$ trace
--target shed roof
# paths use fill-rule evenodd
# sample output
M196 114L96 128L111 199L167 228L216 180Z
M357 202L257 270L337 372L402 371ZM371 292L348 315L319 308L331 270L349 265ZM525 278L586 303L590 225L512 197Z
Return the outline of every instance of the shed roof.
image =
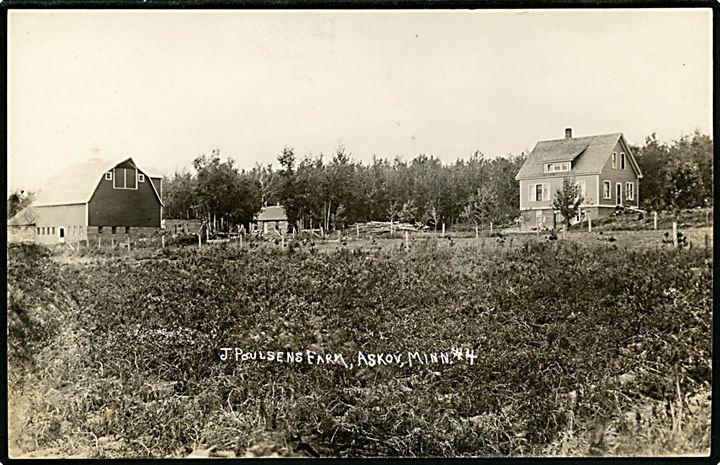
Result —
M516 179L527 179L547 176L543 169L546 163L569 161L573 162L572 173L577 174L595 174L600 173L609 156L619 141L626 145L622 133L617 133L541 141L537 143L518 173ZM628 148L627 153L639 177L641 177L640 171Z
M43 206L81 204L89 202L105 172L124 162L130 162L142 173L150 177L158 177L148 173L137 165L130 156L121 160L112 162L100 159L93 159L85 163L69 166L53 177L48 182L37 194L32 206ZM162 200L151 182L150 184L162 205Z
M263 207L257 217L257 221L287 221L287 216L285 210L283 206L278 205L274 206Z

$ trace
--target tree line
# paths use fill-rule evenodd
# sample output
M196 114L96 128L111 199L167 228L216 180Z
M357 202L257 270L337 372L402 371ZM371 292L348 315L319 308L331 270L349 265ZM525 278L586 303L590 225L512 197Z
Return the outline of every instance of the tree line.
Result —
M687 135L668 144L659 142L654 133L646 138L644 145L631 148L644 177L640 180L640 198L641 206L649 210L657 210L682 209L700 207L711 207L713 203L713 142L710 136L696 131L691 135Z
M248 225L263 205L284 205L291 224L305 228L323 227L327 230L342 228L357 222L378 221L395 221L420 223L434 228L443 223L449 226L462 223L486 227L488 223L509 224L519 216L519 184L514 178L526 158L525 154L490 158L477 151L467 158L444 164L435 156L421 154L409 161L374 156L369 163L357 162L342 144L331 157L307 155L299 157L292 148L286 147L278 156L278 166L259 164L249 170L239 169L232 158L222 158L219 150L213 150L209 156L203 155L194 160L191 171L184 169L165 179L163 188L164 214L165 218L199 218L208 220L225 229L231 225ZM680 209L712 206L713 190L713 143L710 136L696 132L667 144L659 142L654 134L647 137L644 144L631 148L644 175L640 184L641 208L652 210ZM32 201L33 192L14 191L8 198L8 219Z
M166 217L205 218L208 214L226 217L234 205L243 205L242 212L232 218L244 223L251 219L253 208L259 209L263 205L284 205L290 224L305 228L342 229L357 222L384 221L419 223L435 227L442 223L493 221L497 223L510 222L519 214L518 184L514 177L525 159L524 155L489 159L479 152L450 164L443 164L437 157L420 154L410 161L374 157L370 163L357 162L344 146L340 146L327 161L323 155L298 157L292 148L285 148L278 157L279 167L259 165L248 171L235 171L236 181L230 183L245 186L243 195L251 197L241 201L239 192L227 193L217 183L223 181L207 173L223 170L230 176L233 160L221 161L217 152L195 164L196 175L183 170L166 180L165 191ZM492 203L485 202L476 212L472 207L474 198L492 199ZM221 208L215 201L218 197L224 198Z

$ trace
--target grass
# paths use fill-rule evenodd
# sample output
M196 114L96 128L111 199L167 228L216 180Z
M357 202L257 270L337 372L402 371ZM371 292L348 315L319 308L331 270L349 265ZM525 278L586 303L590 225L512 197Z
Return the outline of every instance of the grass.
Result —
M14 455L105 457L184 457L193 452L247 456L421 456L648 455L709 452L712 242L705 250L705 230L686 230L691 246L676 249L663 242L662 231L623 232L596 234L570 232L565 240L549 241L544 236L516 235L499 238L415 238L407 252L401 240L318 242L282 251L272 243L237 244L109 251L51 252L36 246L9 247L9 345L12 445ZM275 350L312 350L331 353L437 351L458 347L475 350L475 365L345 367L221 362L220 347Z

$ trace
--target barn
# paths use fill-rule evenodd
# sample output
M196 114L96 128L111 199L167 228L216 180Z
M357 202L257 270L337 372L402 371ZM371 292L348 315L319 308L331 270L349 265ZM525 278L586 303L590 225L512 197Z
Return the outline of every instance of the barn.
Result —
M109 244L111 240L121 241L136 237L156 234L162 225L162 177L138 166L131 157L120 161L110 162L94 159L86 163L70 166L55 176L38 192L35 200L31 205L34 218L35 241L42 244L51 244L86 241L93 243L105 239Z

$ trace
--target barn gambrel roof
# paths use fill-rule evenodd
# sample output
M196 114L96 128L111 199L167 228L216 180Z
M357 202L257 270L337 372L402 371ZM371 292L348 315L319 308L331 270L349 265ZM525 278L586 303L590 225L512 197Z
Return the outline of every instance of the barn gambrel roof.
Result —
M621 132L608 134L542 141L538 142L516 176L516 180L525 179L531 179L548 176L544 169L545 163L562 162L572 162L572 174L597 174L601 172L605 164L618 142L622 144L633 168L639 179L643 176Z
M149 178L159 178L158 174L151 174L136 165L131 156L114 162L108 162L107 160L95 159L85 163L69 166L53 177L46 184L37 194L32 206L36 207L45 206L81 204L88 203L103 178L104 174L120 164L129 162ZM161 204L164 205L160 196L152 182L149 183Z

